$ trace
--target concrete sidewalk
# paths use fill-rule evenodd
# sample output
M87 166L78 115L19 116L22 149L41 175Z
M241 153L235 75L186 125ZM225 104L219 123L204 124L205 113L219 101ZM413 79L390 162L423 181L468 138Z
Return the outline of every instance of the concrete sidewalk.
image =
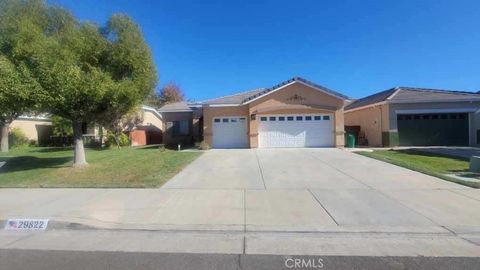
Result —
M476 234L455 234L451 232L438 230L429 232L399 232L395 233L369 232L354 232L350 229L343 232L288 233L284 232L253 232L197 231L150 231L128 230L96 230L75 229L71 230L51 230L44 232L22 232L0 231L0 249L29 250L60 250L83 251L124 252L174 253L223 254L306 255L331 256L424 256L447 257L480 257L480 237Z

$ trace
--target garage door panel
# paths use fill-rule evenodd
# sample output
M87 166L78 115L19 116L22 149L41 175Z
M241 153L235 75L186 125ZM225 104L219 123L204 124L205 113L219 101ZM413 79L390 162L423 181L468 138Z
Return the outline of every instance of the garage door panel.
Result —
M332 115L282 115L280 116L260 116L259 133L259 147L263 148L290 147L329 147L334 145ZM277 121L280 119L284 119L284 121Z
M399 138L399 144L402 146L465 146L469 144L469 136L468 113L439 113L437 114L399 114L397 117L397 122Z
M214 148L244 148L248 147L247 120L245 116L230 116L226 117L215 117L213 120L213 135L212 142Z

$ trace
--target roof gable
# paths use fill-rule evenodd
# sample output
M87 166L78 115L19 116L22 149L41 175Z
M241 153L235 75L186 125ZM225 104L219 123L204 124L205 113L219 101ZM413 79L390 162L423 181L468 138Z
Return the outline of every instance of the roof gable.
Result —
M296 82L301 83L312 88L320 91L335 97L343 100L348 99L348 97L333 90L329 89L325 87L299 77L295 77L291 79L286 81L285 81L270 88L268 88L256 94L251 96L244 99L242 103L246 104L252 102L252 101L281 89Z

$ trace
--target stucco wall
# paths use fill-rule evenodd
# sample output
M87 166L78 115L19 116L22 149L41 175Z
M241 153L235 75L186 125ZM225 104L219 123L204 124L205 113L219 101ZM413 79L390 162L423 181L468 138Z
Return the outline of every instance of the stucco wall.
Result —
M332 113L333 115L335 145L338 147L344 146L344 120L343 111L344 101L331 95L322 92L300 83L294 83L275 92L267 95L254 101L249 104L249 108L250 114L294 114L317 113ZM258 147L258 124L259 118L257 117L255 121L250 121L250 147Z
M10 126L10 129L17 128L21 129L30 140L34 140L38 143L38 133L42 128L43 127L52 125L51 121L29 120L18 119L13 121Z
M371 146L378 147L383 146L382 141L382 132L389 130L388 105L385 104L366 108L349 112L345 112L344 116L345 118L345 125L350 126L360 126L360 130L364 133L370 147Z
M192 112L163 112L162 117L164 122L163 127L163 143L168 144L185 143L183 144L193 143L192 126L193 125L192 120ZM183 120L189 120L189 135L181 136L176 135L175 137L172 133L171 126L172 121L180 121Z
M248 118L248 106L239 106L219 107L203 106L203 133L204 139L207 144L211 146L212 145L213 125L213 118L223 116L244 116Z
M150 111L144 110L142 126L147 126L152 125L161 130L164 131L164 125L161 119L152 112Z

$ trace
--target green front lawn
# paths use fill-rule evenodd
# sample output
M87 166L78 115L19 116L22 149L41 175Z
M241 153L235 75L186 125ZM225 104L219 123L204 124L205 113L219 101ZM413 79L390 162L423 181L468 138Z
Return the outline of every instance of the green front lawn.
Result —
M476 188L480 188L480 183L472 181L464 181L447 176L447 174L459 174L464 175L468 172L469 166L469 162L464 159L444 156L413 150L377 150L372 152L364 152L360 151L355 153L365 156L377 159L426 174L457 183Z
M73 150L61 148L33 148L14 149L7 153L0 153L0 161L8 162L0 169L0 187L110 187L159 187L180 171L184 167L198 157L202 153L196 152L161 151L156 147L145 147L141 148L125 147L120 150L114 149L86 149L88 167L79 169L72 168Z

